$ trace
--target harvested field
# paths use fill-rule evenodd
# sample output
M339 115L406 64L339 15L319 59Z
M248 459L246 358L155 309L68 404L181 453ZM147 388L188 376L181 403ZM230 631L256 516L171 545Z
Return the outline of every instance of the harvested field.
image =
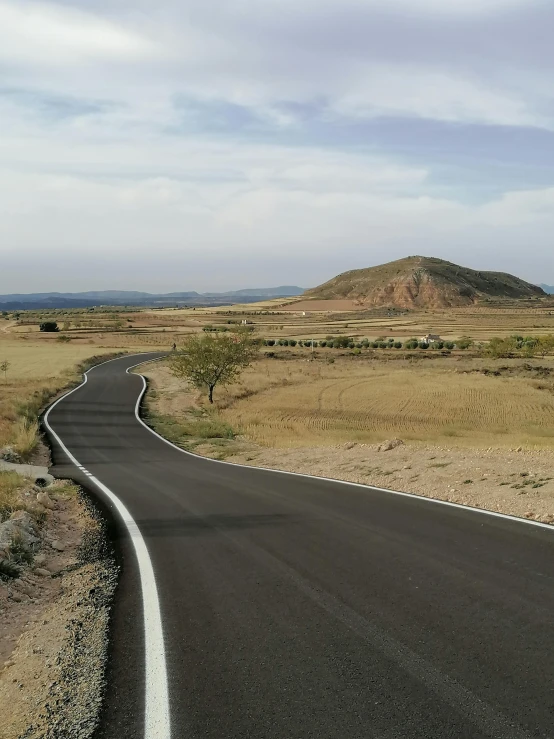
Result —
M332 312L353 311L360 310L360 304L352 300L343 299L341 300L304 300L284 306L281 310L295 312L309 311L322 312Z
M36 439L29 437L36 435L36 427L32 428L32 415L38 414L45 400L63 388L70 382L76 380L78 376L75 372L76 364L94 355L110 354L121 349L118 347L95 347L88 344L69 343L64 344L49 340L36 342L16 340L8 333L5 340L2 333L0 341L0 362L7 361L9 365L8 371L0 376L0 448L8 443L16 446L25 456L34 446Z
M438 359L412 363L408 360L385 361L342 356L331 365L321 361L310 362L300 359L286 361L262 360L244 374L241 383L220 394L218 402L222 417L235 429L257 443L271 447L314 446L348 441L371 442L397 436L409 441L429 443L446 443L459 446L516 446L554 447L554 384L537 382L537 378L516 371L499 375L481 373L488 363L483 360ZM494 372L495 362L488 362Z
M266 425L252 422L248 433L234 439L215 434L208 438L202 433L203 414L197 393L181 388L162 363L144 365L142 371L151 381L147 402L151 423L162 434L195 453L235 463L285 470L378 486L487 509L554 524L554 448L505 447L506 437L492 432L482 436L445 437L443 444L407 440L388 451L379 450L379 444L353 441L355 434L346 423L339 428L330 424L325 431L304 430L300 425L287 426L285 422ZM280 399L280 388L290 389L292 381L299 387L302 379L292 369L289 377L251 375L250 395L236 386L220 404L220 417L232 417L232 405L243 407L249 403L257 404L258 395L273 393ZM554 367L523 367L514 362L505 373L521 382L534 382L534 377L554 372ZM462 383L470 377L495 380L495 376L487 375L472 361L463 361ZM304 388L317 379L317 373L308 372ZM388 437L384 431L371 433L379 443ZM253 442L255 436L265 438L272 446ZM331 444L332 438L341 439L341 443ZM505 398L502 405L512 411ZM486 437L487 448L479 448ZM427 408L420 408L420 414L428 413ZM415 367L415 378L422 368ZM298 443L307 438L313 443ZM293 363L281 362L280 367ZM323 385L330 379L322 378Z

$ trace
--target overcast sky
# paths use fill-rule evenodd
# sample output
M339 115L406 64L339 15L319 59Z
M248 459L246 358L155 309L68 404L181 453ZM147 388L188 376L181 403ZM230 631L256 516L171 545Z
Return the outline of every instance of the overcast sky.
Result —
M0 293L84 289L207 290L287 284L314 285L340 272L415 254L441 257L472 267L510 271L532 281L554 283L554 3L550 0L91 0L63 0L57 3L0 0Z

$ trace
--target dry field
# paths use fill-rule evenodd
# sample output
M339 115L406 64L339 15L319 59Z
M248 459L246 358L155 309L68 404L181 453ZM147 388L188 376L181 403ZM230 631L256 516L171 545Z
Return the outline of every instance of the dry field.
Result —
M253 325L260 336L274 338L319 339L329 335L346 335L371 338L386 336L404 340L429 333L436 333L448 340L467 335L477 341L485 341L494 336L504 337L516 333L527 335L554 333L554 298L529 303L481 305L445 310L414 311L379 309L361 309L352 301L315 301L292 299L239 306L172 310L156 310L144 312L139 322L145 324L147 320L160 327L165 326L177 332L177 340L182 337L178 334L197 331L207 324L224 326L246 320Z
M402 360L369 362L358 357L353 361L344 357L331 365L294 360L262 360L245 374L241 383L218 393L216 412L206 406L205 399L171 375L164 363L145 365L141 371L151 380L147 401L150 422L160 432L190 451L231 462L357 482L475 506L554 524L554 437L550 429L554 403L554 363L505 361L491 363L500 376L482 374L487 364L478 359L438 359L409 364ZM406 442L391 451L379 451L377 443L398 435ZM228 434L231 425L237 435Z
M384 360L350 356L337 357L333 365L324 361L321 357L313 362L298 358L286 360L264 359L245 372L239 385L219 392L217 402L222 418L248 439L268 447L316 446L350 441L371 443L395 436L411 442L486 447L554 447L554 363L552 359L535 360L527 365L545 366L547 370L524 370L522 360L487 360L455 357L418 360ZM499 366L510 367L498 376L481 373L487 366L496 371Z
M6 361L10 364L7 373L0 373L0 447L13 443L19 452L25 455L31 451L36 441L36 425L29 421L28 415L39 410L45 399L63 388L78 377L75 372L76 365L84 360L96 355L109 354L119 350L127 350L124 346L98 346L73 342L65 344L50 340L14 340L13 335L0 333L0 363Z
M248 372L241 387L224 396L227 407L220 411L231 425L244 429L251 438L266 445L295 446L355 439L370 441L385 433L419 441L450 439L459 445L473 441L486 446L491 438L508 446L516 442L540 446L550 445L551 396L522 378L492 378L480 376L462 376L455 372L454 360L443 367L435 361L432 371L400 363L381 365L364 352L364 362L339 357L334 350L319 350L319 360L308 364L309 349L302 349L294 362L264 361ZM181 346L187 335L201 331L208 324L230 329L245 320L252 325L256 336L272 338L320 339L332 334L374 339L384 336L403 340L430 332L442 335L445 339L467 335L478 341L514 333L531 334L554 333L554 299L518 305L479 305L461 309L420 313L382 309L335 312L347 306L289 299L227 307L186 309L132 310L105 309L22 313L18 324L7 320L0 330L0 360L11 362L5 383L0 376L0 446L9 440L18 421L21 404L64 386L77 362L91 356L125 349L132 351L170 348L174 341ZM57 320L61 334L41 334L37 327L42 320ZM338 359L334 365L325 363L332 358ZM322 310L303 310L311 306Z

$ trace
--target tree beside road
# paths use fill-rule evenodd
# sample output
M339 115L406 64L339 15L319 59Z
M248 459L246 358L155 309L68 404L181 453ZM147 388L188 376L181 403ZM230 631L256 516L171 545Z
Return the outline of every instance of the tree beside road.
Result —
M258 353L259 343L252 338L250 331L240 330L234 333L224 334L216 334L208 333L191 336L187 341L183 348L171 356L168 361L172 373L176 376L187 380L200 390L207 391L209 402L213 404L213 395L216 385L227 385L235 381L243 370L250 365Z

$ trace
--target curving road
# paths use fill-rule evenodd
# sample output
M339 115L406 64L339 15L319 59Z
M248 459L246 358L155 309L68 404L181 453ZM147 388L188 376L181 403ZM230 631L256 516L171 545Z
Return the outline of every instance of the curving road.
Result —
M54 474L72 476L106 501L117 515L123 570L115 608L108 696L99 735L103 739L239 739L449 739L554 737L554 531L504 518L347 484L211 462L179 452L138 423L134 409L143 388L143 378L125 371L140 360L129 356L92 369L85 384L52 408L47 419L54 438ZM159 616L166 648L156 641ZM153 567L155 586L148 579L148 563ZM80 465L72 464L59 441ZM164 713L166 683L169 709ZM117 510L128 517L125 525Z

